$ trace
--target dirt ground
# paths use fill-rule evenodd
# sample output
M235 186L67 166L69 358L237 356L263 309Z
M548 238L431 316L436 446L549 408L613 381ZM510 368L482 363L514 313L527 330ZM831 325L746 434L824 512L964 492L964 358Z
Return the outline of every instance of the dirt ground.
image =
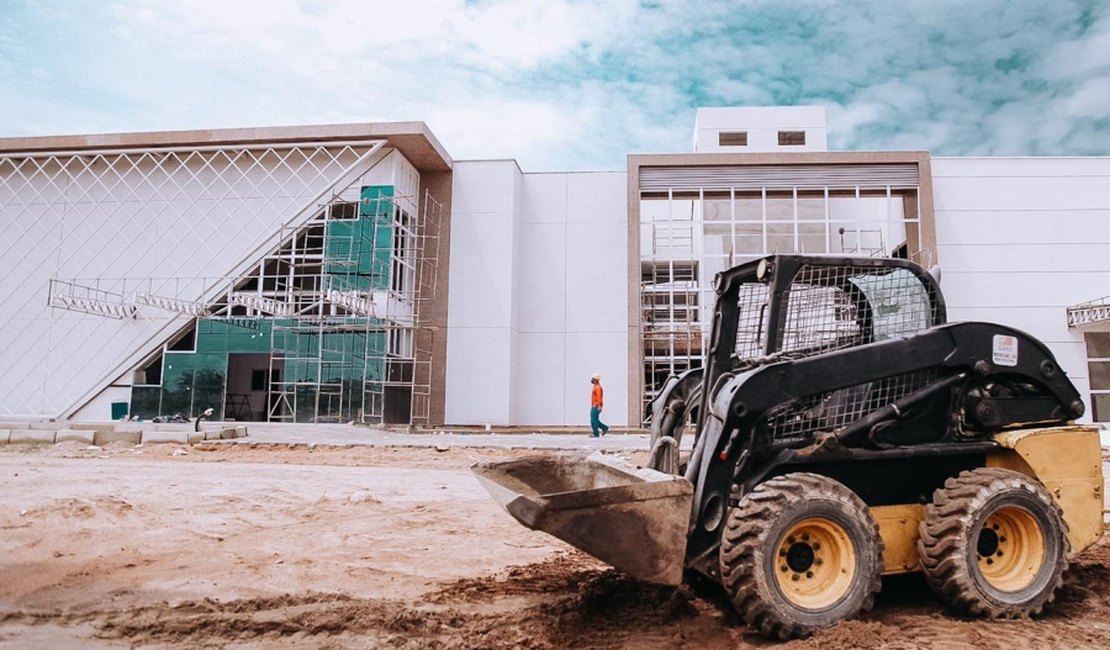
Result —
M872 613L800 641L773 643L747 631L719 592L708 586L665 588L636 582L547 536L524 529L496 506L467 470L476 459L533 453L468 449L336 448L154 445L138 448L118 443L102 450L68 442L54 447L0 447L0 647L40 648L195 647L228 648L756 648L1110 648L1110 542L1104 541L1075 560L1056 604L1037 620L990 622L965 620L945 614L918 576L888 579Z

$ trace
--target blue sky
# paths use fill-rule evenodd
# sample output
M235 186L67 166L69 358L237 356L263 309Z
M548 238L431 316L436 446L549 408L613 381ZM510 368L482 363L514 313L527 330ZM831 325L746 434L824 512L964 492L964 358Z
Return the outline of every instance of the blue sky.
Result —
M830 149L929 149L936 155L1110 155L1110 2L1089 0L834 0L778 1L491 0L0 0L0 136L11 136L352 122L425 120L455 159L516 158L525 171L625 168L625 154L690 151L697 106L824 104L828 109Z

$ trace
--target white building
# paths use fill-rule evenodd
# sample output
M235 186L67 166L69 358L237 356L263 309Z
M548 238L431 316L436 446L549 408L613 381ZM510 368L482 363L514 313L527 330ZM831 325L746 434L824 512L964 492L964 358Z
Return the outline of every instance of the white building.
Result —
M602 373L609 424L637 426L654 388L665 375L699 364L711 305L710 279L717 271L770 252L905 256L940 271L951 320L989 320L1017 326L1049 344L1099 420L1110 414L1110 310L1096 301L1110 290L1110 158L937 158L925 152L828 152L823 107L699 109L692 152L629 156L625 171L524 173L513 160L454 161L422 123L0 139L0 265L0 333L8 343L0 359L0 417L101 420L127 413L143 416L216 408L223 417L241 419L401 422L429 425L586 426L590 373Z

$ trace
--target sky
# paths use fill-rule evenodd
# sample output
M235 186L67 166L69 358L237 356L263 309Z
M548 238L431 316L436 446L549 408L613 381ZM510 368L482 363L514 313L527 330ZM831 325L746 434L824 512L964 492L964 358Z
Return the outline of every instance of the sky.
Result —
M1110 155L1110 0L392 0L0 0L0 137L387 121L424 121L454 159L515 158L524 170L624 170L627 153L690 152L697 106L826 105L832 150L928 149L935 155Z

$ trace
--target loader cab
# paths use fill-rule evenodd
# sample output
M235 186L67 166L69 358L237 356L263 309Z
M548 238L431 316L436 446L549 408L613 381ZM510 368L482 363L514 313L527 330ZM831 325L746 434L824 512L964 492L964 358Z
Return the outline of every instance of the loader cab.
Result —
M719 274L715 281L717 299L707 385L711 385L724 372L756 366L775 361L800 358L914 334L947 321L943 298L935 279L922 268L906 260L882 258L855 258L777 255L744 264Z

